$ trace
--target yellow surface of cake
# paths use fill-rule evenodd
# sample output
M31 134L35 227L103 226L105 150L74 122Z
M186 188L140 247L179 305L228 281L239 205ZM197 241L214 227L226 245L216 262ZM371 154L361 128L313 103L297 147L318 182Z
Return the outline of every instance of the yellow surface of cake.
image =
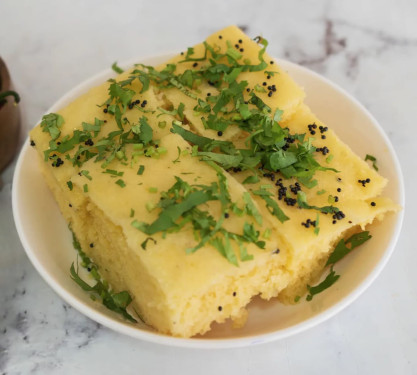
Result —
M181 337L189 337L209 331L212 322L224 322L228 317L240 322L246 314L245 307L256 294L267 299L278 296L284 302L293 302L297 293L305 293L307 282L323 268L323 262L343 235L357 228L362 228L398 207L387 198L379 197L387 181L359 158L329 129L303 104L304 92L266 53L259 53L263 47L232 26L213 34L207 40L156 68L156 73L140 65L91 90L58 112L65 124L43 122L30 133L39 154L41 168L62 212L85 252L98 265L102 276L116 291L127 290L132 297L132 311L139 312L145 322L161 332ZM295 176L285 179L281 173L249 168L223 168L212 161L208 162L203 150L172 131L175 126L202 137L231 142L238 148L245 148L251 131L233 124L256 108L253 93L271 110L261 114L271 116L281 109L279 125L291 134L307 134L292 143L301 144L309 139L317 149L314 153L315 160L327 170L319 170L308 180ZM216 102L207 98L221 98L227 85L224 80L218 85L208 80L196 79L187 87L184 75L212 66L227 66L238 61L247 67L266 62L264 69L245 68L229 73L229 86L242 84L243 103L229 101L218 111L229 124L224 130L210 128L204 123L209 113L200 108L208 103L212 112ZM152 232L150 224L158 221L173 199L173 212L182 204L191 202L190 193L204 201L175 216L170 228ZM337 207L344 217L314 209L299 209L300 194L311 207ZM202 240L210 218L216 224L200 247L191 251ZM266 196L274 202L286 218L271 214L273 203L267 204ZM80 133L85 134L65 150L59 149ZM162 81L160 72L173 67L167 80ZM248 184L245 180L256 173L260 181ZM302 226L309 220L320 222L310 228ZM280 182L287 190L279 197ZM120 84L133 76L137 78L125 85ZM240 105L242 109L238 115L232 108ZM168 193L176 183L182 187Z

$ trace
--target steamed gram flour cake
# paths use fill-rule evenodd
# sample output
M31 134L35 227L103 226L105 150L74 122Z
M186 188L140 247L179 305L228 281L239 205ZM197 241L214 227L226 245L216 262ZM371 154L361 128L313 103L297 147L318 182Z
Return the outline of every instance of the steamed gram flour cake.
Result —
M244 323L247 305L256 294L267 300L275 296L285 303L292 303L307 292L307 284L315 282L339 239L365 229L367 225L398 208L390 199L381 196L386 180L356 155L333 132L330 124L323 124L304 103L304 91L274 61L265 51L267 43L263 38L250 39L236 27L231 26L212 35L206 41L187 50L157 68L139 64L86 93L58 112L46 115L31 133L31 140L39 155L43 174L60 208L82 249L114 291L126 293L113 299L120 313L129 304L128 311L160 332L181 337L189 337L209 331L212 323L233 319L237 325Z

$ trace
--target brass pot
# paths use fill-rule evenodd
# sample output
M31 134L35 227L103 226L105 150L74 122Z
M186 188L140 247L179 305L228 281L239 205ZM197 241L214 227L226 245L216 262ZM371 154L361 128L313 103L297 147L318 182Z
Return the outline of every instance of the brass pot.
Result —
M10 76L7 68L3 60L0 57L0 173L12 161L17 149L18 145L21 122L20 121L20 111L18 106L16 105L19 99L12 90L12 86ZM6 93L6 98L1 96Z

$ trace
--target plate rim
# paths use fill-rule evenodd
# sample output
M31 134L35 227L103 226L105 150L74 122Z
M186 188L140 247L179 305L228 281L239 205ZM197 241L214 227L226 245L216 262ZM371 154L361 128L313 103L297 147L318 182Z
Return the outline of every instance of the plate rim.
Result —
M402 207L401 211L396 213L395 227L392 235L381 258L371 271L356 288L332 306L316 315L292 326L271 332L257 335L237 338L183 338L170 336L153 331L148 331L135 327L131 327L122 322L107 316L93 307L82 302L53 279L32 250L25 233L20 216L18 198L18 189L21 169L27 152L30 148L28 136L19 154L14 173L12 188L12 206L15 225L21 242L28 257L40 275L53 290L64 300L84 315L108 328L131 337L154 343L177 347L208 349L231 348L250 346L286 338L311 328L331 318L356 300L375 280L388 262L395 248L399 238L404 218L405 206L405 199L404 178L397 154L388 137L382 127L376 119L355 97L339 86L325 77L305 67L283 59L273 58L285 70L289 68L297 69L330 86L358 107L362 113L368 117L384 141L394 165L396 174L398 178L398 204ZM45 113L50 113L62 107L62 103L97 84L97 81L117 75L111 68L107 68L84 80L60 97ZM168 59L176 54L170 52L146 57L129 59L119 65L123 67L130 67L138 61L161 59Z

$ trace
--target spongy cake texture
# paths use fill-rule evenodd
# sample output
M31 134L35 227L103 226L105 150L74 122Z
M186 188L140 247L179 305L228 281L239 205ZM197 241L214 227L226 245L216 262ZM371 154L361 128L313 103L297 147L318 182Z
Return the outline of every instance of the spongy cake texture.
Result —
M349 149L331 129L331 124L323 124L303 102L305 92L265 53L260 53L262 46L249 38L237 27L232 26L213 34L205 42L177 56L155 70L160 72L167 67L175 67L175 75L184 78L182 83L170 77L170 84L161 83L161 76L153 80L142 75L117 91L113 81L95 87L58 112L65 122L59 125L59 137L40 123L31 133L45 178L62 212L87 254L99 267L101 274L115 290L127 290L133 298L131 308L141 314L146 323L163 333L181 337L189 337L209 331L213 322L224 322L228 317L240 322L246 314L245 308L256 294L266 299L278 296L283 302L293 302L295 295L304 292L311 275L315 275L338 240L348 231L365 226L386 213L399 209L390 199L380 196L387 181ZM236 147L244 148L251 133L246 129L233 125L233 117L229 117L230 124L223 130L208 127L205 120L209 113L202 108L210 97L221 97L223 87L203 79L188 87L184 84L187 71L196 71L209 65L214 56L210 51L226 56L216 62L217 66L227 65L232 57L253 66L264 60L268 67L236 71L228 79L234 84L245 83L243 96L249 109L256 108L252 92L274 113L281 109L279 124L293 134L305 134L303 141L311 140L317 162L326 167L315 172L316 183L293 176L286 178L279 171L267 172L257 169L223 168L199 154L197 145L171 130L174 125L202 137L235 143ZM213 232L215 236L222 236L216 247L210 239L193 252L185 250L194 248L200 241L198 230L186 221L175 230L147 231L143 225L157 221L164 209L160 200L180 180L184 190L211 192L221 199L210 198L197 207L220 224L223 232ZM332 205L343 213L343 217L312 209L302 209L296 204L299 189L310 206L321 207ZM91 138L79 141L75 147L60 151L58 146L67 142L77 132L91 131ZM265 191L271 191L270 199L281 208L282 216L271 214L273 205L265 199ZM123 82L138 73L136 67L116 77L115 82ZM125 138L133 141L123 143L115 135L120 129L131 132ZM309 220L317 222L317 230L301 225ZM147 126L152 127L152 142L145 135ZM95 148L99 146L103 149L103 158L97 158ZM225 195L230 200L226 214L222 199ZM247 183L256 169L259 177ZM277 190L286 187L285 195L281 197ZM78 143L86 149L79 154ZM228 193L222 195L221 190L225 185ZM45 157L44 150L53 149Z

